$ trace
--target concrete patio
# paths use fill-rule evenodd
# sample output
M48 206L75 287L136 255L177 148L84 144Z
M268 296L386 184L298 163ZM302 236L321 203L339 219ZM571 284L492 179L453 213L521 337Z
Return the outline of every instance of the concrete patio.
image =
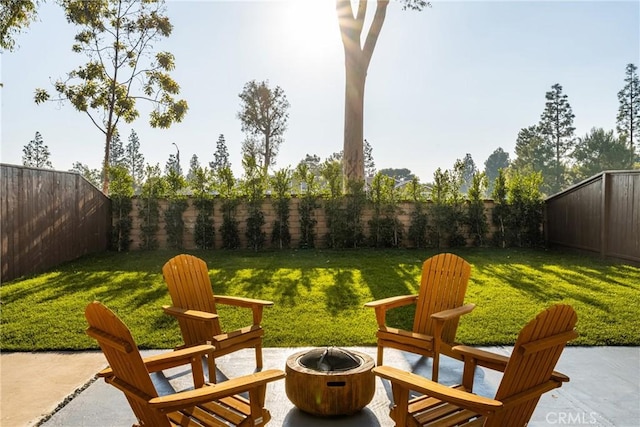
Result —
M2 400L0 424L4 426L130 426L136 421L122 393L100 379L92 382L93 373L107 365L100 352L71 353L11 353L2 355L0 364L2 371ZM585 425L635 427L640 426L640 347L567 347L556 369L570 376L571 382L542 396L529 426L559 425L564 426ZM347 417L321 418L308 415L296 409L287 398L282 380L268 385L266 405L272 415L271 427L284 426L319 427L324 426L385 427L394 425L387 412L392 398L389 383L376 377L376 393L370 404L358 414ZM253 351L246 350L217 359L218 380L251 373L255 364ZM385 350L385 364L408 370L430 378L431 360L395 350ZM178 368L152 376L161 395L190 387L189 370ZM475 393L492 397L500 380L500 374L480 368L476 373ZM305 349L297 348L266 348L264 352L264 368L276 368L284 370L287 356ZM459 382L462 371L460 362L443 356L441 364L440 382L447 384ZM511 347L482 347L487 350L508 355ZM375 358L375 347L358 347L350 349L366 353ZM143 351L144 355L154 354L158 351Z

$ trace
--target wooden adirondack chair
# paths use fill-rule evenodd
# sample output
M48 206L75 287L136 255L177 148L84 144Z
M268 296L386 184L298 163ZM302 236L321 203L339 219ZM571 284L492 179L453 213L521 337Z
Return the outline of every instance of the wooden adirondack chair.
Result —
M185 346L191 346L209 343L215 347L213 357L209 358L209 369L215 373L215 358L245 348L255 348L257 369L261 369L263 365L262 356L262 339L264 332L261 323L264 307L272 306L273 302L248 298L214 295L206 264L203 260L191 255L182 254L170 259L163 267L163 276L172 299L173 306L163 306L164 312L175 317L178 321ZM216 309L216 304L225 304L252 309L253 319L252 325L226 333L222 331Z
M465 363L462 385L449 387L430 381L426 378L391 367L381 366L373 369L375 374L391 381L394 404L390 414L397 426L464 426L505 427L526 426L535 409L541 395L569 381L568 377L553 370L567 342L579 336L574 329L578 317L570 305L556 305L540 313L521 330L510 358L464 346L456 346L453 350L460 353ZM471 394L475 369L477 365L504 372L494 399ZM424 394L409 400L409 390Z
M421 281L418 295L397 296L366 303L365 307L374 307L378 324L377 339L377 366L383 365L383 348L389 347L433 358L432 373L432 381L438 381L439 354L443 353L451 357L461 358L450 350L453 346L460 316L473 311L474 304L463 304L470 274L470 265L462 258L450 253L443 253L432 257L423 262ZM386 326L386 310L411 304L417 304L412 331L408 331Z
M141 426L151 426L155 427L176 426L265 425L270 419L270 414L264 406L267 383L284 378L285 372L278 370L268 370L254 374L228 380L220 384L212 385L205 383L201 357L214 351L212 345L201 345L150 357L143 359L127 326L110 310L99 302L92 302L85 308L85 315L90 327L85 331L88 335L97 340L110 366L98 374L124 393ZM159 397L149 373L180 366L191 363L194 385L194 389ZM238 395L247 392L249 399Z

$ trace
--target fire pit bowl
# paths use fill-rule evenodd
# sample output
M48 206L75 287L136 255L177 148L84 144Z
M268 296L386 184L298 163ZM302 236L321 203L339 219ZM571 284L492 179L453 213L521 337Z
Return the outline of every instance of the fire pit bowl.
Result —
M371 357L363 353L332 347L314 349L293 354L287 359L286 368L285 386L287 396L292 403L302 411L319 416L351 415L361 410L372 400L375 390L375 377L371 370L374 366L374 362Z

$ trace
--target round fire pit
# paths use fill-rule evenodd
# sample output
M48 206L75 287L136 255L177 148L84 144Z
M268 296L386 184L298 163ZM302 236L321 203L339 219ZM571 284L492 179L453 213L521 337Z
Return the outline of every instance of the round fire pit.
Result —
M285 383L286 393L291 402L302 411L321 416L349 415L358 412L372 400L375 390L375 377L371 370L374 366L374 360L369 356L359 352L332 347L315 349L294 354L287 359Z

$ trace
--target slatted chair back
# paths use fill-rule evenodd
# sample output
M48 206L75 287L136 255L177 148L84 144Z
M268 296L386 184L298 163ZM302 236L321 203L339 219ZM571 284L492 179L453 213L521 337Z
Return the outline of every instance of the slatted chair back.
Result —
M423 263L421 279L416 308L413 331L425 335L434 335L434 321L431 317L431 314L445 310L460 307L464 304L464 298L467 290L471 269L470 264L459 256L449 253L434 255ZM459 318L455 318L445 323L441 337L444 342L454 343L459 320Z
M510 396L523 391L541 389L540 393L532 394L531 398L498 413L486 422L484 426L502 426L506 425L523 426L527 424L535 409L541 394L556 386L550 380L558 360L567 342L579 336L574 329L577 322L577 314L570 305L557 304L542 312L522 329L517 339L511 356L506 366L502 380L496 393L495 399L503 402L508 401Z
M217 314L215 301L207 266L203 260L189 254L180 254L167 261L163 267L162 272L172 300L173 306L194 310ZM211 337L222 333L220 324L217 318L208 323L212 329L210 330L187 319L178 318L179 325L186 346L199 344L211 339Z
M113 373L112 384L119 388L133 388L147 395L149 399L159 396L158 395L134 340L129 329L110 309L98 302L92 302L85 308L85 317L90 327L85 332L97 341L101 348ZM167 416L150 408L147 403L130 397L131 395L124 393L135 415L144 425L161 427L170 426Z

